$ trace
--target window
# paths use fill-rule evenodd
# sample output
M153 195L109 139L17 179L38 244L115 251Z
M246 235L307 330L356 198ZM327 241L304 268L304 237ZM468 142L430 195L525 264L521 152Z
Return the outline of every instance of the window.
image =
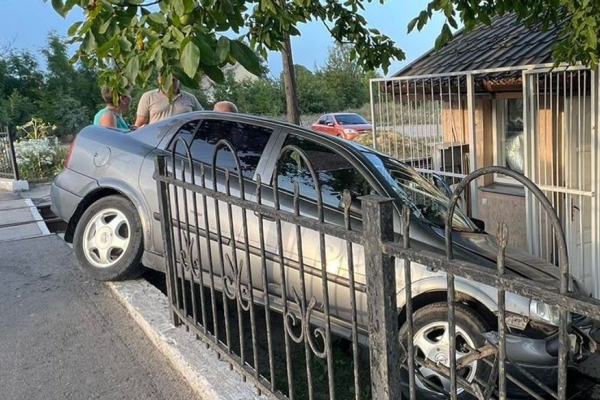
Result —
M194 160L211 166L217 142L223 139L227 140L233 147L239 160L243 175L249 178L253 177L260 159L273 131L264 127L230 121L216 120L203 120L193 138L192 136L199 121L193 121L186 124L178 131L177 136L183 138L189 145L191 141L191 153ZM237 174L235 159L228 148L222 146L218 152L216 163L217 168L227 169ZM177 142L176 152L183 155L187 154L182 144Z
M327 116L321 116L317 123L323 125L327 124L326 123Z
M353 125L368 124L368 122L361 116L357 114L340 114L335 117L339 125Z
M496 121L495 150L494 164L507 167L520 173L524 173L524 137L523 114L523 98L516 98L514 99L500 99L496 100Z
M291 136L286 139L285 145L294 145L305 151L316 173L321 189L323 201L325 204L338 209L341 205L343 189L348 189L352 195L353 203L358 202L358 197L374 193L366 178L352 165L350 161L341 155L325 147L306 139ZM294 182L298 183L300 195L312 199L316 199L316 188L309 170L298 153L292 152L285 155L279 162L278 181L279 188L293 194Z

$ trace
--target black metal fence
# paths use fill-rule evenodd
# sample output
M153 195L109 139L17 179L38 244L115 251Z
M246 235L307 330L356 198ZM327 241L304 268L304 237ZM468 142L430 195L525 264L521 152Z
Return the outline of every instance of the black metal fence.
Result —
M356 210L348 191L344 191L339 211L324 205L316 173L304 151L294 146L284 146L279 157L293 153L306 164L316 188L316 199L304 199L295 183L293 193L280 189L276 177L272 184L244 179L235 173L215 167L219 150L235 156L231 142L218 142L211 166L192 161L188 144L181 140L184 155L159 156L155 162L167 271L167 287L173 324L183 324L210 345L261 392L272 398L345 399L455 398L501 399L523 396L538 399L567 399L567 365L595 348L591 318L600 320L600 302L577 293L569 279L564 234L553 209L538 188L522 176L502 168L486 168L468 176L458 187L446 215L446 252L410 241L411 213L407 208L400 213L401 232L394 231L394 213L398 212L392 200L378 196L363 196L361 209ZM495 269L460 260L460 251L452 245L456 235L451 229L457 198L470 181L486 173L505 173L522 182L540 200L554 226L561 266L546 266L556 271L556 284L532 280L506 270L507 226L498 227L496 239L485 236L497 249ZM544 357L525 363L515 359L514 349L531 339L531 347L543 342ZM442 291L423 290L424 276L444 280ZM541 323L531 313L546 311L554 316L553 322ZM469 291L474 287L487 297L487 303ZM515 309L520 302L526 306L521 315ZM237 171L241 171L240 160L234 159Z
M0 178L6 178L10 179L19 180L19 176L18 167L16 159L15 152L13 144L8 128L4 126L4 130L0 132Z

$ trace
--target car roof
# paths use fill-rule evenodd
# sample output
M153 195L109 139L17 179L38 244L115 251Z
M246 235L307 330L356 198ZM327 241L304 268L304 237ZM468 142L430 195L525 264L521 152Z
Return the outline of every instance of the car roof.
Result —
M207 111L195 111L172 117L148 126L148 128L153 127L157 130L162 131L169 130L173 136L177 128L192 120L205 118L212 119L218 119L243 123L266 125L274 129L278 128L284 129L288 132L293 132L300 135L334 147L340 148L357 157L362 158L369 153L384 155L375 150L352 141L345 140L331 135L327 135L293 124L284 121L280 121L269 118L241 113L234 113ZM142 133L143 128L136 132ZM326 115L334 115L332 114L323 114Z

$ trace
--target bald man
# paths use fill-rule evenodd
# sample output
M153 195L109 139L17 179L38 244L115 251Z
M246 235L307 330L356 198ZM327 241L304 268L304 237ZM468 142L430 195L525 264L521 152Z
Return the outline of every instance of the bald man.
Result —
M214 106L213 111L220 112L230 112L237 113L238 111L236 105L231 102L227 101L219 101L221 102L217 102Z

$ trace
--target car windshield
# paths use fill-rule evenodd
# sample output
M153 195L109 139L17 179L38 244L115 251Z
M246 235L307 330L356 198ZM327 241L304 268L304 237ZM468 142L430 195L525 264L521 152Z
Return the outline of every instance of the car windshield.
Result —
M368 124L368 121L367 121L361 116L357 114L342 114L334 116L336 119L339 125L344 125Z
M444 192L436 187L412 168L394 159L378 154L365 151L365 155L384 177L404 203L410 207L413 215L429 224L444 229L450 200ZM456 207L453 219L453 229L459 231L474 232L479 230L460 209Z

